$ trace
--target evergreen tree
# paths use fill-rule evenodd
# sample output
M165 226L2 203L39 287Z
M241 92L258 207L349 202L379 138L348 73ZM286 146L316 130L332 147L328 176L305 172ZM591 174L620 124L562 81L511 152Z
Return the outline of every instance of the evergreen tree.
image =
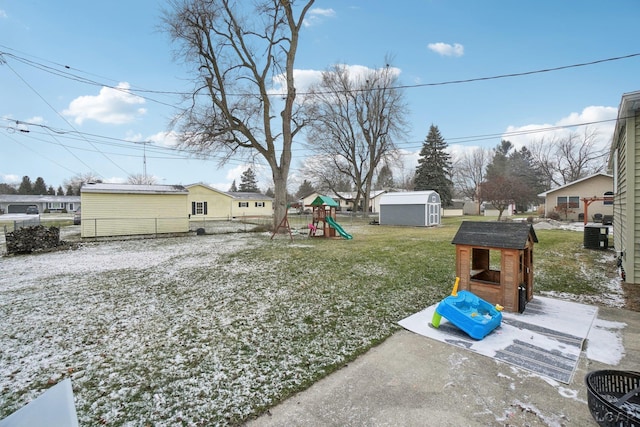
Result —
M315 190L313 186L309 181L305 179L300 185L295 195L295 199L300 199L313 193Z
M31 194L36 195L43 195L47 194L47 187L43 178L42 177L38 177L35 182L33 186Z
M452 201L453 193L453 183L451 179L451 171L452 167L450 156L446 151L447 145L437 126L431 125L429 132L421 150L416 169L415 184L414 191L435 190L440 196L442 206L450 206Z
M271 197L275 197L275 194L272 188L270 186L265 193L266 196Z
M32 194L33 187L29 176L23 176L22 181L18 189L18 194L23 195L28 195Z
M257 184L257 180L254 171L250 168L241 174L241 180L239 188L239 192L248 192L259 193L260 191Z
M0 183L0 194L17 194L17 190L16 190L15 186L8 184L4 183Z
M56 195L56 193L55 189L51 186L49 186L47 190L47 195Z
M237 185L236 187L236 182L234 179L230 188L229 187L229 192L237 192L238 190Z
M64 196L65 194L63 189L62 186L59 186L56 192L56 195L60 196Z
M393 188L394 186L394 178L391 169L388 165L383 165L378 174L375 189L379 190Z
M66 191L66 195L68 196L72 196L76 195L74 189L75 188L71 185L68 185Z

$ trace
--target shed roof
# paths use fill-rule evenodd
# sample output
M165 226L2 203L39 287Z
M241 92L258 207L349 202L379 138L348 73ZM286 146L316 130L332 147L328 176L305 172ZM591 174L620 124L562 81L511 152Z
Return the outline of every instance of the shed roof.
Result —
M318 195L310 205L313 206L317 206L326 205L332 207L338 207L339 205L335 200L330 197L321 195Z
M86 183L81 188L81 193L111 193L134 194L188 194L188 190L183 185L157 185L135 184L98 183Z
M457 244L484 247L490 247L508 249L524 249L530 237L534 243L539 242L532 225L528 223L520 222L483 222L463 221L452 242L453 244Z
M424 191L393 192L390 192L382 195L380 203L381 205L388 204L424 204L432 202L433 203L440 203L440 196L435 190L426 190Z

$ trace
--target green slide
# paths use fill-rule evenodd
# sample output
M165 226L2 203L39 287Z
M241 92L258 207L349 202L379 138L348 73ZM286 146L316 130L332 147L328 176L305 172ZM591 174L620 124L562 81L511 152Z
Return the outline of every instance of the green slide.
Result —
M339 235L346 239L353 239L352 235L351 235L344 231L344 229L336 222L331 217L327 216L325 219L328 224L337 231Z

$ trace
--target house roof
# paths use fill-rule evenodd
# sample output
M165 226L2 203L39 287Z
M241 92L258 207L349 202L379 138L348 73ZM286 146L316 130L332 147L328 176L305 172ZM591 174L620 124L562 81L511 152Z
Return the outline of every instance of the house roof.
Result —
M322 195L318 195L310 205L313 206L317 206L326 205L332 207L338 207L339 205L335 200L330 197Z
M640 91L636 91L634 92L626 93L622 95L618 111L614 133L611 143L609 161L609 168L612 168L613 154L619 143L619 135L622 131L626 122L626 118L633 115L636 111L640 110Z
M508 249L524 249L530 237L536 244L538 240L532 225L528 223L518 222L483 222L463 221L451 244L458 244L474 246L499 248Z
M134 194L188 194L188 190L183 185L160 185L126 184L104 183L86 183L81 188L81 193L111 193Z
M440 197L438 193L432 190L428 190L426 191L395 192L385 193L380 201L381 205L386 204L422 204L431 202L432 203L440 203Z
M228 192L226 193L236 199L247 200L272 200L274 199L270 197L260 193L250 192Z
M602 173L597 173L587 177L576 180L562 186L554 188L542 193L538 194L539 197L545 197L550 193L552 193L569 187L582 182L593 178L597 176L601 176L608 177L612 179L613 179L613 176L608 174Z
M0 202L17 203L36 203L40 202L44 203L55 202L76 203L80 203L80 196L68 196L46 195L22 195L4 194L0 194Z
M195 183L184 186L188 189L189 189L196 186L200 186L205 188L213 192L219 193L225 195L230 196L230 194L221 190L219 190L209 185L205 184L201 182L197 182L199 183Z

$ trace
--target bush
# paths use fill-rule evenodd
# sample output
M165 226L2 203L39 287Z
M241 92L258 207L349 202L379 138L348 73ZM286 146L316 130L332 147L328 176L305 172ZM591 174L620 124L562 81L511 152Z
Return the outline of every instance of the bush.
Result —
M550 212L547 216L547 218L558 221L560 220L560 216L558 212L552 211L554 212Z

